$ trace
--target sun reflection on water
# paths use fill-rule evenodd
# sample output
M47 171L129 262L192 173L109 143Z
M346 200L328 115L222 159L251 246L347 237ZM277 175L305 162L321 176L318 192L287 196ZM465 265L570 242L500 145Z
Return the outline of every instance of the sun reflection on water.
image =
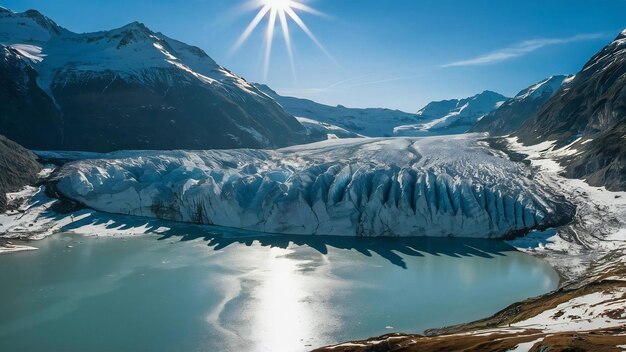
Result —
M299 273L298 266L301 261L286 256L294 251L288 249L272 248L269 253L268 264L266 271L266 279L255 295L259 305L254 324L254 329L259 332L260 341L258 347L258 351L294 351L302 348L307 338L312 335L314 328L312 324L315 320L311 304L304 304L310 295L305 289L302 275Z

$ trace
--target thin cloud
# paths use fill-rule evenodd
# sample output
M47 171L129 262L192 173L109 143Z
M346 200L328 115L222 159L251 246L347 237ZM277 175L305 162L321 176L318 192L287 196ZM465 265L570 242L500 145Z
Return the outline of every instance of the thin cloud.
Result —
M312 93L325 93L340 90L349 89L397 81L409 80L424 76L424 73L421 73L374 80L364 81L365 79L376 75L371 73L369 74L350 78L339 81L323 88L312 88L290 89L280 89L284 92L288 92L292 94L303 93L307 94Z
M455 67L466 66L489 65L520 57L538 50L545 47L598 39L606 37L609 33L604 32L600 33L586 33L564 38L544 38L528 40L517 44L472 58L441 65L438 67Z

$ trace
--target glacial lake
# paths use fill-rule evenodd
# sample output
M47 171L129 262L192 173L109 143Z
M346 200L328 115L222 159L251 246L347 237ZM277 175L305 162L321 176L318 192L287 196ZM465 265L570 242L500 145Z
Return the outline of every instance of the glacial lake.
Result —
M209 235L162 236L146 235L123 238L87 237L60 233L42 241L28 243L40 250L0 256L0 351L306 351L320 346L396 332L421 332L426 329L470 321L488 316L514 302L550 291L557 287L559 277L545 262L517 251L500 241L456 239L370 239L341 237L273 236L239 233L221 234L218 228Z

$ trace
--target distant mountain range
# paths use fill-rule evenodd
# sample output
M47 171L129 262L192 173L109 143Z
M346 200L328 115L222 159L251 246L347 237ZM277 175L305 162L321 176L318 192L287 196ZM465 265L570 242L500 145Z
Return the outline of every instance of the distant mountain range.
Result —
M358 135L370 137L413 136L420 136L464 133L481 117L498 108L507 98L495 92L487 91L468 98L432 102L414 114L401 111L381 108L351 108L340 105L332 106L321 104L311 100L280 95L269 87L261 84L254 84L257 88L276 100L287 112L297 117L301 122L313 120L319 122L324 126L330 126L330 130L323 131L331 134L339 128L353 134L342 133L347 137ZM319 129L323 127L308 125Z
M404 135L409 135L421 132L428 132L440 134L461 133L465 133L479 120L486 115L500 107L508 98L498 93L490 91L485 91L481 93L465 99L455 99L431 102L417 112L417 115L427 122L413 125L400 126L396 128L396 133Z
M273 148L333 138L440 135L468 132L488 132L493 135L513 134L526 144L555 141L558 148L569 144L571 151L562 160L567 176L586 179L593 185L604 185L613 190L626 188L626 30L599 52L574 76L553 76L529 87L510 99L489 90L468 98L431 102L414 114L390 109L362 109L323 105L310 100L281 96L265 85L253 85L219 65L200 49L155 32L136 22L114 30L82 34L72 33L33 9L19 14L0 7L0 133L30 149L104 151L127 149L186 149Z
M354 134L370 137L376 137L393 136L395 127L407 124L418 123L425 120L418 115L401 111L381 108L349 108L341 105L335 106L324 105L311 100L280 95L266 85L256 83L256 87L274 99L289 113L297 117L317 121L330 126L335 126L348 131Z
M270 98L244 80L217 64L202 50L152 31L142 24L135 22L114 30L82 34L72 33L33 9L19 14L0 7L0 93L3 103L0 107L0 132L29 148L104 151L123 149L158 149L261 148L285 146L310 141L303 126Z

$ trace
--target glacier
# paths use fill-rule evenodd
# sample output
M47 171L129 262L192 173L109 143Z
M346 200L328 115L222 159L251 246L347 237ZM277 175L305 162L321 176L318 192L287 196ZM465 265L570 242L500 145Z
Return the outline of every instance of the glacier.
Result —
M532 170L522 163L513 162L504 154L489 147L480 134L415 138L366 138L333 140L275 150L254 150L248 149L193 151L123 151L104 154L90 154L88 158L67 163L55 173L52 179L58 194L99 211L238 228L269 233L362 236L449 236L498 238L537 228L543 228L563 223L570 212L568 203L560 196L548 193L533 180Z

